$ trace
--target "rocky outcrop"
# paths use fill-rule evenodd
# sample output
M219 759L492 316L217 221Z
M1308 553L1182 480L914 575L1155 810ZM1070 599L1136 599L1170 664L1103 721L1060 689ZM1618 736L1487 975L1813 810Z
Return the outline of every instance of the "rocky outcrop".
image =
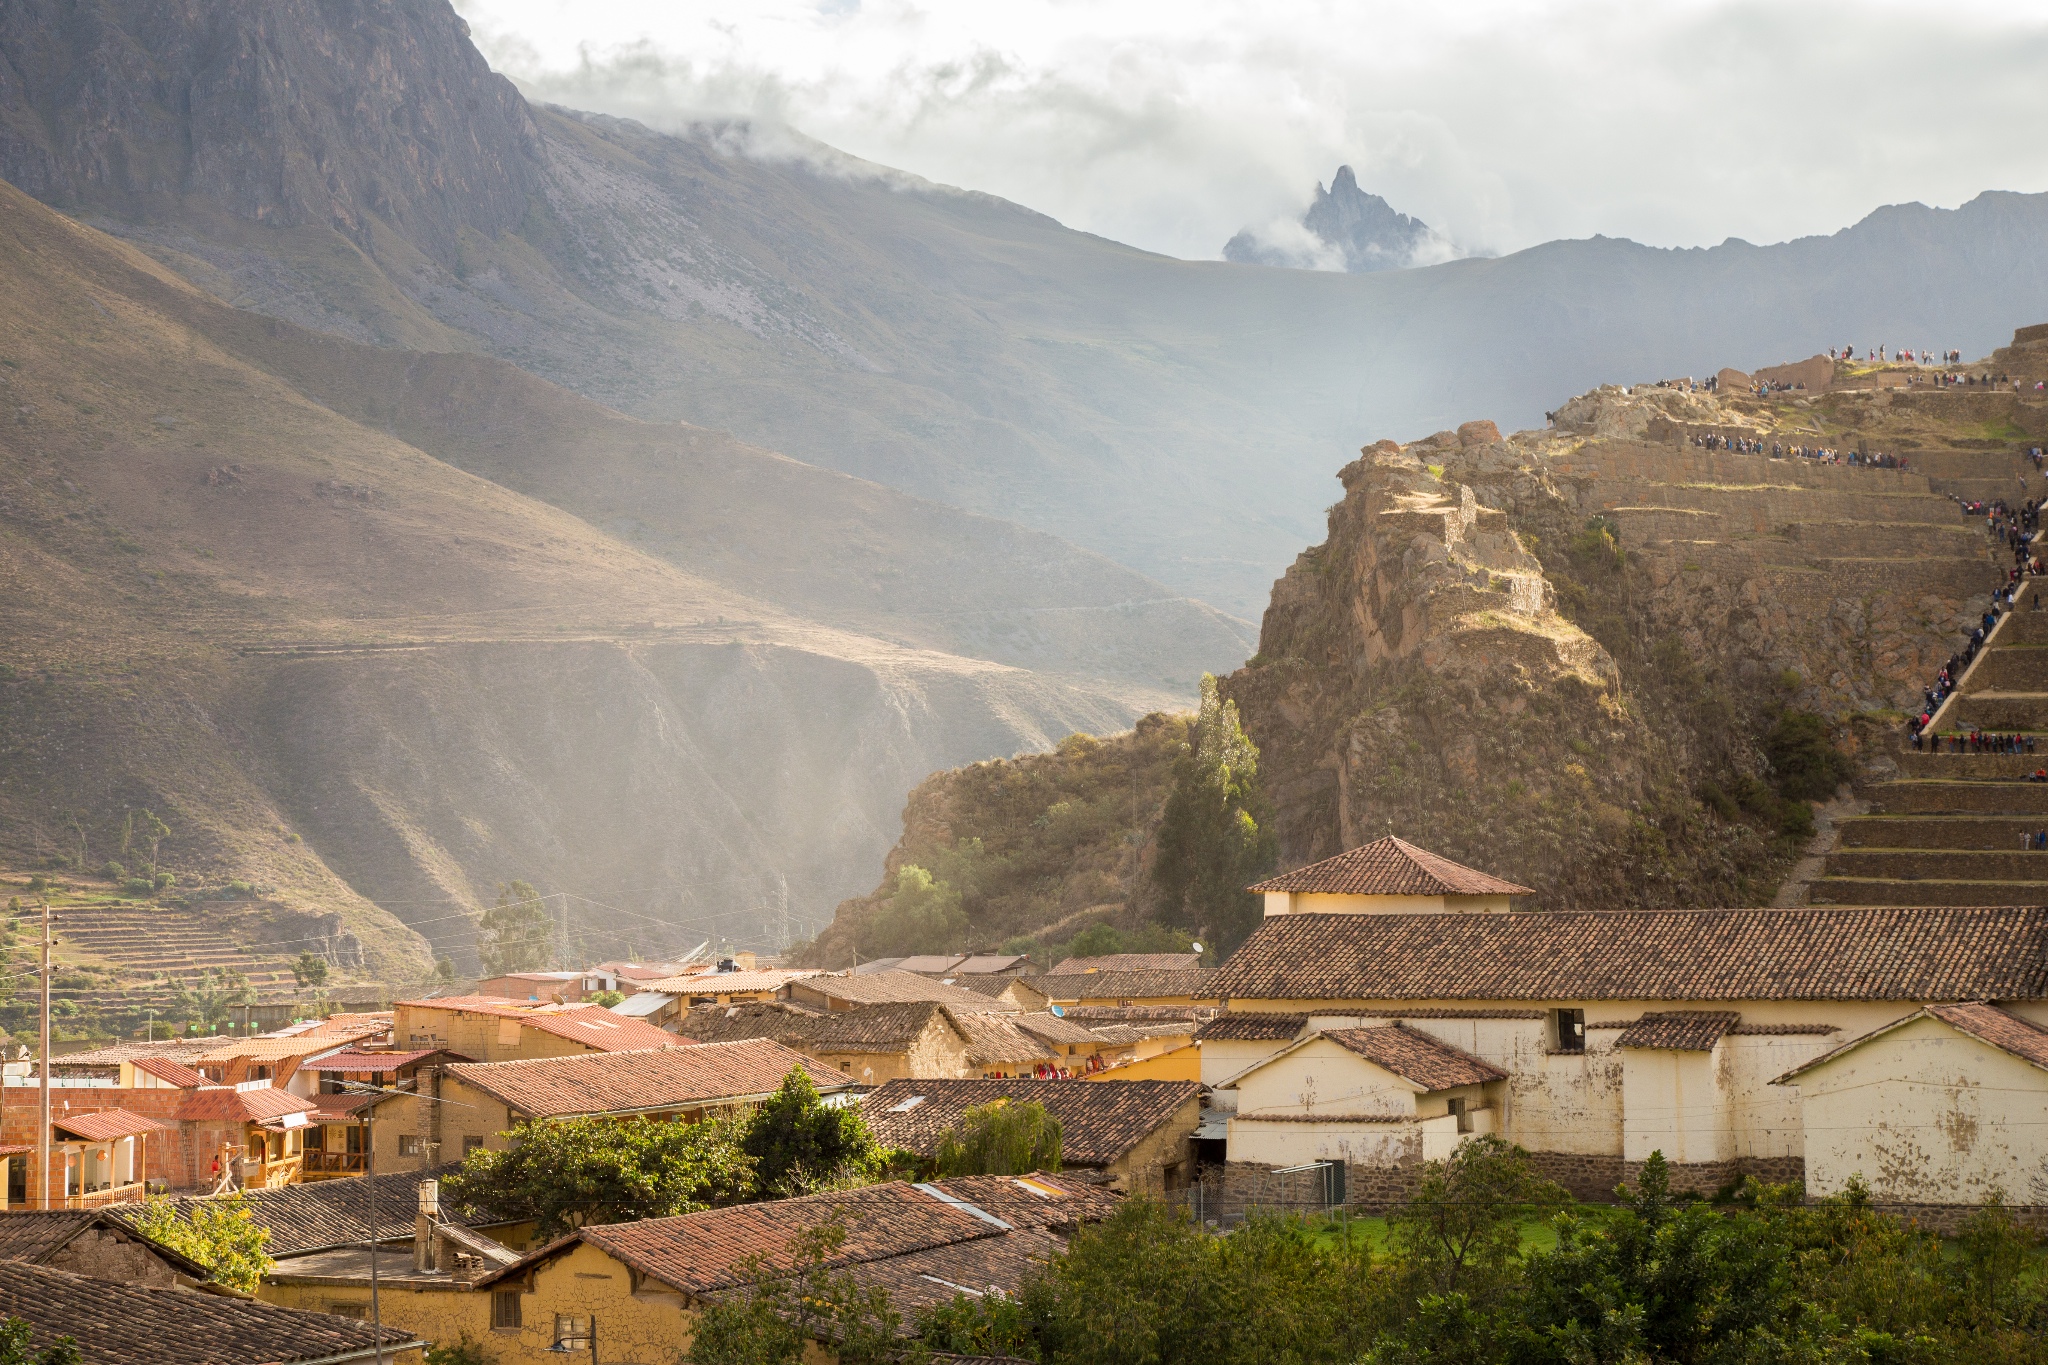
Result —
M1465 254L1428 224L1394 209L1383 197L1361 190L1350 165L1339 166L1327 191L1318 183L1315 199L1299 223L1305 242L1273 242L1248 229L1235 235L1223 248L1224 259L1237 263L1303 268L1340 268L1349 273L1370 273L1438 263ZM1322 250L1307 249L1318 243Z
M1277 811L1283 865L1301 865L1390 831L1538 889L1540 905L1637 906L1767 903L1801 825L1770 797L1762 738L1784 707L1817 712L1834 720L1838 745L1857 749L1862 719L1901 715L1982 609L1997 569L1981 529L1960 516L1945 487L2013 486L2013 454L1971 448L1987 419L2030 424L2010 390L1899 398L1847 373L1824 394L1704 393L1685 383L1594 390L1562 405L1551 429L1504 438L1483 422L1405 446L1380 441L1340 473L1346 497L1330 511L1328 540L1304 554L1275 587L1257 657L1226 682L1263 754L1262 771ZM1795 444L1904 450L1930 473L1771 457ZM1881 777L1893 760L1877 749L1860 753L1868 773Z

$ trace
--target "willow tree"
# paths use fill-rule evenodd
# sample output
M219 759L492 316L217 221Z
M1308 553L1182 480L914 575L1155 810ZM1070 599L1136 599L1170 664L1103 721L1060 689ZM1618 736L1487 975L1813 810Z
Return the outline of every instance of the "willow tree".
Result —
M1214 675L1203 675L1200 708L1189 745L1176 761L1172 787L1163 812L1152 875L1164 920L1198 927L1205 941L1220 957L1249 935L1261 916L1256 898L1243 888L1270 872L1276 858L1269 809L1258 782L1259 752L1242 727L1235 702L1223 698Z

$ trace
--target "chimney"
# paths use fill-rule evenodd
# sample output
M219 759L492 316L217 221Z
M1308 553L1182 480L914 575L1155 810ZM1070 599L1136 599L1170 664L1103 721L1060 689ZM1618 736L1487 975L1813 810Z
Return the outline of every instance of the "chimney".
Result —
M414 1249L414 1269L417 1274L435 1270L435 1226L438 1216L438 1180L425 1180L418 1185L418 1205L415 1228Z

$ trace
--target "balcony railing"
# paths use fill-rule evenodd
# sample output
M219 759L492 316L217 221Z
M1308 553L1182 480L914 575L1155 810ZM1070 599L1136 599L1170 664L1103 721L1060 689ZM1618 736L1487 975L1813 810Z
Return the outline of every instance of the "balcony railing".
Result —
M365 1170L365 1154L361 1152L339 1152L307 1151L303 1157L303 1178L310 1179L338 1176L363 1174Z
M97 1189L68 1195L64 1205L71 1209L93 1209L115 1204L142 1202L146 1187L140 1181L123 1184L104 1186Z

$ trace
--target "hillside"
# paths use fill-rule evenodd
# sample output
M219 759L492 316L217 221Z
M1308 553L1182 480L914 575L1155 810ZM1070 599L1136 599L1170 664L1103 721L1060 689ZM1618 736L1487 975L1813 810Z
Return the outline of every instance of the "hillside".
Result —
M23 0L0 29L0 176L132 240L218 297L332 334L426 350L489 352L636 418L729 429L739 440L1068 539L1246 619L1300 545L1316 537L1327 472L1361 428L1413 436L1475 416L1529 426L1562 395L1608 380L1757 364L1843 342L1985 350L2048 308L2048 197L1991 193L1952 211L1893 205L1836 234L1776 245L1662 251L1611 239L1551 243L1503 258L1359 275L1168 260L1071 230L1025 208L864 164L790 135L727 125L669 137L617 120L528 105L486 66L445 4L281 3L256 9L110 0L77 24L58 0Z
M931 769L1047 745L1075 729L1114 729L1173 693L1100 678L1067 680L821 622L770 600L774 575L736 571L700 543L757 484L802 577L839 581L849 617L880 570L917 578L936 606L949 573L965 607L1014 604L1034 565L1091 564L1018 532L1007 541L958 514L680 427L651 431L491 360L373 350L226 308L130 249L0 186L0 625L12 646L0 684L0 854L16 869L101 867L133 811L154 810L172 830L154 861L219 937L321 947L345 928L363 948L339 979L416 980L438 954L468 958L467 911L512 876L576 892L571 928L593 951L658 950L705 924L757 939L852 890L847 869L872 864L902 794ZM599 517L609 496L641 512L665 556L451 460L503 461L495 472ZM1115 648L1047 629L1040 653L1085 674ZM869 547L856 515L863 506L921 525L924 537ZM612 484L622 450L665 454L673 482L658 469ZM716 503L692 511L682 493L696 476ZM248 916L211 908L222 895L259 901ZM1127 591L1124 572L1101 564L1097 589ZM945 635L904 612L904 639ZM520 424L493 441L482 411ZM478 434L472 447L446 434L448 421ZM693 440L717 471L690 465Z
M1223 683L1257 745L1285 869L1394 833L1536 889L1536 907L1618 908L1787 903L1924 903L1932 883L1956 903L2015 903L2040 896L2047 875L2011 846L2046 810L2036 788L2013 781L2042 762L2032 754L1914 752L1902 744L1902 724L1982 614L2010 556L1958 502L2048 496L2026 449L2048 441L2048 403L2031 385L2048 377L2048 327L2027 328L1989 360L1947 370L1807 361L1769 376L1802 387L1757 395L1744 374L1723 370L1718 393L1677 384L1598 388L1560 405L1555 426L1504 437L1486 420L1406 444L1377 441L1344 469L1326 540L1304 552L1275 588L1255 657ZM842 905L835 935L882 915L901 866L941 867L962 839L978 839L1021 864L1089 866L1150 837L1164 782L1141 804L1153 819L1116 822L1082 845L1054 844L1049 791L1029 787L1019 765L988 765L932 777L915 794L878 891ZM1942 727L2001 726L2039 734L2048 715L2047 629L2029 606L2008 620L1943 717ZM1037 903L991 918L976 947L1070 923L1073 899L1049 889ZM1121 896L1102 917L1130 929L1149 921L1144 898ZM1010 809L975 794L1007 783L1035 797ZM1837 798L1840 780L1853 788L1816 835L1816 806ZM1936 382L1942 374L2018 378L2022 385ZM1852 451L1883 455L1906 468L1848 462Z

